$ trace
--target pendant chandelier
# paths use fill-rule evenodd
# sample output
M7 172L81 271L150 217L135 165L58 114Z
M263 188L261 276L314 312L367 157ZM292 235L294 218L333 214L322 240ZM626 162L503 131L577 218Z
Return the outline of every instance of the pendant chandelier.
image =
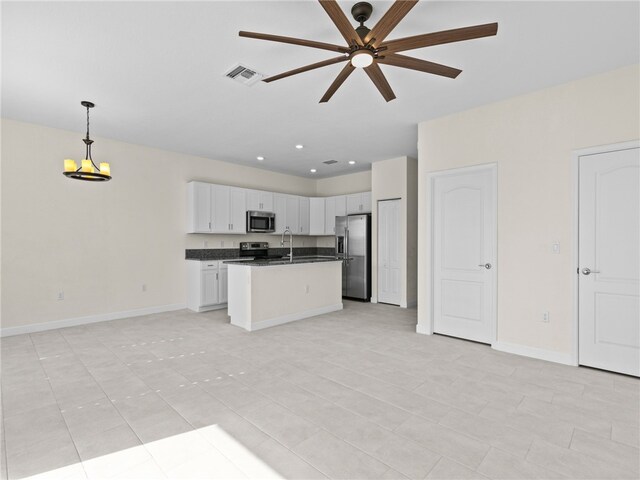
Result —
M64 170L63 174L69 178L87 181L107 181L111 179L110 172L110 164L105 162L100 163L99 169L94 162L91 155L91 147L93 142L90 138L89 133L89 109L95 106L92 102L82 100L81 105L87 108L87 127L86 136L83 140L86 147L85 158L81 161L81 165L79 168L75 160L69 159L64 159Z

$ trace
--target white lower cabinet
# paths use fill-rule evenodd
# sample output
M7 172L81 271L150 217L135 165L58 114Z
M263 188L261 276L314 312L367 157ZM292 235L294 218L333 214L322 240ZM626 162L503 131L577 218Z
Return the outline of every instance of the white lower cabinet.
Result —
M228 266L222 262L220 262L219 269L219 286L218 290L219 292L219 296L218 300L220 304L226 304L228 301Z
M193 311L200 312L222 308L226 307L228 292L227 280L228 266L217 260L213 261L205 261L189 260L187 271L187 308Z

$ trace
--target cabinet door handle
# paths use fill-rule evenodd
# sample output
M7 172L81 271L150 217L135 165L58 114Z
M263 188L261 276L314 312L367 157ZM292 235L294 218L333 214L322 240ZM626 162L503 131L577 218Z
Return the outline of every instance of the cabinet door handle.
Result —
M209 222L209 230L211 230L211 222Z
M216 280L218 280L218 275L220 274L216 273Z

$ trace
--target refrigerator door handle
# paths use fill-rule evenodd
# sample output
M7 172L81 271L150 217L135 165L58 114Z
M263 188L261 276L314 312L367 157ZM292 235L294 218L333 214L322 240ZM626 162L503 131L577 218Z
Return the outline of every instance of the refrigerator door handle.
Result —
M348 266L349 260L349 229L345 227L345 251L344 256L345 258L345 262Z

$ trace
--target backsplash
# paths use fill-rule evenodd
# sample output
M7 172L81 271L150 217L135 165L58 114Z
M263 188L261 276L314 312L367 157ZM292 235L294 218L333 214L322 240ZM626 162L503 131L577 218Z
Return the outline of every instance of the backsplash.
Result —
M225 248L219 248L215 249L185 249L185 259L196 260L206 260L231 259L239 257L239 249ZM294 256L310 256L314 255L327 256L331 256L335 254L335 250L333 247L329 248L307 247L294 247ZM269 254L286 256L289 252L289 248L269 248Z

